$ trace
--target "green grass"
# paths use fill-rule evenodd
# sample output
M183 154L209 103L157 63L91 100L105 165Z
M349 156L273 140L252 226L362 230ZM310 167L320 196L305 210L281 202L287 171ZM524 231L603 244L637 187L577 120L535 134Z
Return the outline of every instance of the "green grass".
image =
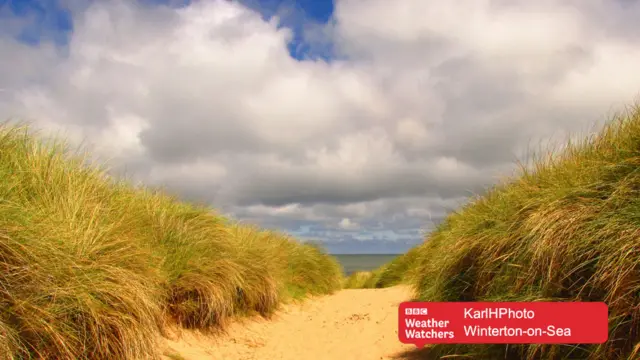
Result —
M382 288L402 284L410 283L414 276L413 272L419 253L415 247L406 253L398 256L388 263L372 271L366 272L356 272L352 274L343 281L343 288Z
M358 271L353 273L349 276L343 279L342 287L346 289L352 289L373 288L374 282L375 284L373 272L367 271Z
M61 359L152 359L158 357L156 340L169 323L209 331L222 330L232 317L255 313L268 316L284 301L309 295L330 293L340 287L342 273L338 262L315 245L302 244L285 235L236 223L215 214L208 208L181 202L161 191L140 187L107 176L104 169L87 165L86 159L57 142L43 142L24 126L0 125L0 353L8 359L50 358Z
M430 349L428 359L446 356L480 359L637 359L640 355L640 226L640 109L636 107L617 115L598 134L568 145L563 151L535 157L532 166L522 166L518 175L501 183L452 214L415 249L416 259L403 277L414 285L418 298L423 301L605 301L610 308L609 341L601 345L437 345Z
M163 355L171 360L186 360L183 356L176 352L173 352L165 351Z

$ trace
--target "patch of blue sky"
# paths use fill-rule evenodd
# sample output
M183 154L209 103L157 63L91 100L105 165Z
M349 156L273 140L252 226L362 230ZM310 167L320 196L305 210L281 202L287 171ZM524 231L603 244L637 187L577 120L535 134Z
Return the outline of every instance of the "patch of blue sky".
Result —
M11 22L13 24L19 24L19 29L7 29L0 26L0 31L11 31L13 35L21 42L33 45L37 45L44 40L49 40L58 45L65 45L68 41L70 35L73 30L73 25L71 12L63 7L58 0L0 0L0 23L4 20L19 20Z
M279 21L279 26L291 29L293 33L293 37L288 45L289 55L298 60L318 60L331 61L335 56L333 44L325 38L318 36L323 26L332 21L334 9L334 0L240 0L244 5L261 13L265 21L277 17Z
M334 8L334 0L238 0L244 5L260 13L266 21L277 15L279 21L279 26L292 29L293 36L288 45L289 55L298 60L319 60L330 61L334 56L333 46L330 41L319 40L318 31L332 19ZM4 20L18 20L19 29L12 29L11 33L21 42L32 45L38 45L44 41L51 41L60 46L64 46L68 43L73 30L73 19L72 12L64 7L59 0L0 0L0 23ZM140 4L156 6L184 7L190 4L192 0L138 0ZM6 32L10 30L0 26L0 31ZM309 36L310 32L315 30L316 36Z

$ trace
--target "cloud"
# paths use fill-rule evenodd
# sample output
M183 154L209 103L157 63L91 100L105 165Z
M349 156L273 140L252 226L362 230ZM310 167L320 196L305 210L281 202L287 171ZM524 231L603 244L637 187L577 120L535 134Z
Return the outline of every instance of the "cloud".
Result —
M513 162L542 139L562 139L569 133L588 130L613 107L634 99L640 87L640 40L634 18L640 14L639 4L621 1L473 1L465 2L406 0L339 0L331 21L298 26L296 32L259 12L255 4L221 1L196 2L182 7L136 5L127 1L72 3L73 31L64 47L46 40L35 46L16 41L16 31L0 37L0 84L0 109L3 115L34 120L44 130L62 131L75 142L83 141L100 156L111 160L115 170L154 185L163 185L191 200L208 203L237 218L331 243L374 244L385 242L399 249L414 243L470 195L479 192L513 169ZM329 61L292 59L289 48L293 39L322 52L329 46L334 57Z

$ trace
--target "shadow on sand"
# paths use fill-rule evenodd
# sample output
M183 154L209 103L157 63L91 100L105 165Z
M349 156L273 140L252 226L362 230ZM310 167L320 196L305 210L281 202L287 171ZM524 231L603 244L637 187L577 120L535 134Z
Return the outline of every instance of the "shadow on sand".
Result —
M392 358L395 360L429 360L434 359L429 357L429 350L428 346L423 348L417 348L409 350L397 354Z

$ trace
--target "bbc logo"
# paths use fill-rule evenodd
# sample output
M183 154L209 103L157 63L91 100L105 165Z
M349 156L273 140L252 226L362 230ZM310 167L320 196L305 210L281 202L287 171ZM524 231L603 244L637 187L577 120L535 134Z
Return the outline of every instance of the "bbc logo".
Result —
M428 315L428 309L426 308L405 308L405 315Z

